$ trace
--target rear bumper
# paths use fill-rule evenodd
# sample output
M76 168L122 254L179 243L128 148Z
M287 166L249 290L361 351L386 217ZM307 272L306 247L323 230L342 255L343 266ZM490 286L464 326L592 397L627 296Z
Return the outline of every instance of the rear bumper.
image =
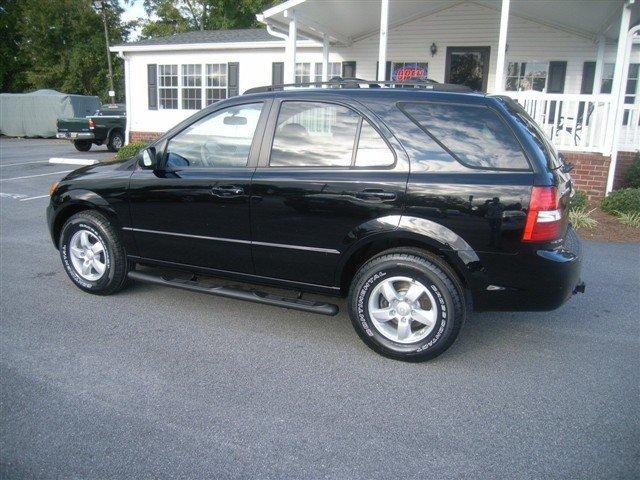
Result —
M95 134L91 132L58 132L55 137L61 139L76 140L91 140L95 138Z
M477 310L523 310L527 311L546 310L553 310L561 306L575 293L584 292L584 283L580 279L582 259L582 247L580 239L573 229L569 227L564 244L554 250L539 250L524 254L518 254L509 259L504 259L508 264L501 265L510 273L497 279L497 283L486 286L483 290L474 292L474 305Z

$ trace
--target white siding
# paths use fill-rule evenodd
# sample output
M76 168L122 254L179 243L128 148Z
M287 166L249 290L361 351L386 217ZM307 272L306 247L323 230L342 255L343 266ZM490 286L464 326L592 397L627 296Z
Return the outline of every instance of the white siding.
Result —
M429 63L429 77L437 81L444 81L447 46L487 46L491 48L488 88L492 92L496 65L500 12L474 3L460 4L432 15L415 20L390 30L388 36L387 61L420 61ZM579 93L582 75L583 62L596 60L596 44L589 39L511 15L509 23L507 62L520 61L567 61L567 74L565 84L565 93ZM375 79L378 54L378 35L373 35L352 45L349 49L339 50L344 56L357 60L357 75L362 78ZM615 61L615 44L606 49L606 62ZM632 61L640 62L640 49L635 48ZM438 48L437 54L432 57L429 48L434 41Z
M148 110L147 81L147 64L198 64L239 62L239 89L241 93L252 87L272 84L272 62L285 62L284 49L270 49L216 51L174 52L146 52L126 53L130 58L130 80L128 106L129 122L131 131L153 132L163 132L196 112L192 110L183 110L180 104L177 110ZM321 62L321 49L306 49L297 55L297 62ZM330 56L330 61L337 62L342 60L339 54L333 52Z
M490 93L493 88L499 25L499 11L473 3L456 6L393 28L389 31L387 59L391 61L412 61L429 62L429 78L444 82L447 46L487 46L491 48L488 87ZM130 131L163 132L195 112L187 110L147 110L147 64L175 64L239 62L239 87L241 93L249 88L271 84L272 62L285 62L284 41L281 48L234 50L207 50L168 52L131 52L125 53L130 60L130 79L128 104ZM584 61L596 61L596 44L589 39L511 15L509 26L507 61L567 61L567 73L564 93L579 93ZM331 48L330 62L355 60L357 64L357 77L375 80L378 54L378 35L374 34L346 48ZM297 62L322 62L321 48L298 47ZM605 61L612 64L615 59L616 46L607 44ZM631 62L640 62L640 48L635 46ZM430 45L435 42L439 50L434 57L430 52Z

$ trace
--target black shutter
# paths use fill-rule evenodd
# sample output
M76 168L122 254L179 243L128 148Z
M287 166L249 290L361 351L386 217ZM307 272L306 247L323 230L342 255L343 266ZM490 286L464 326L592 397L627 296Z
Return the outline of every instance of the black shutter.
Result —
M567 63L566 61L553 61L549 63L549 69L547 83L547 93L563 93L564 91L566 73ZM551 124L560 122L560 118L562 114L561 109L558 111L556 119L556 101L551 101L549 107L548 123Z
M342 63L342 77L345 78L355 78L356 76L356 62L354 61L346 61Z
M593 94L596 62L589 61L583 63L583 69L580 94ZM584 118L585 106L585 102L580 102L579 104L577 118L579 122ZM589 117L585 120L589 123Z
M284 62L272 62L272 85L280 85L284 84Z
M158 106L157 99L158 101L157 82L157 64L148 64L148 110L157 110Z
M228 65L228 96L231 97L239 95L239 62L229 62Z
M593 93L595 73L596 62L588 61L590 62L584 62L583 67L582 79L581 86L581 94L591 94Z
M564 91L566 73L567 63L566 61L553 61L549 63L549 70L547 86L547 93L563 93Z
M386 81L391 81L391 76L392 62L390 61L386 61L385 78ZM376 71L375 78L374 80L378 81L379 62L376 62Z

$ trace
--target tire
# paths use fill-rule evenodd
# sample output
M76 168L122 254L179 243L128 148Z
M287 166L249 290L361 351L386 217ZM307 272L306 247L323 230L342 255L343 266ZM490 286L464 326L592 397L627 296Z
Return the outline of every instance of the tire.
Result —
M90 150L92 145L92 142L87 140L75 140L73 143L75 148L79 151L85 152Z
M119 131L115 131L110 134L107 144L108 150L112 152L116 152L120 150L124 144L124 135Z
M59 249L63 265L67 274L77 287L89 293L101 295L109 295L115 293L124 287L127 280L128 264L123 244L117 231L105 216L95 211L88 210L80 212L72 216L67 220L62 228L59 243ZM77 250L82 250L80 255Z
M348 307L352 323L359 336L373 350L389 358L417 362L432 359L447 350L455 341L466 318L464 290L455 273L445 262L428 252L417 249L403 248L385 251L374 257L363 265L353 278L348 295ZM387 290L390 284L394 290ZM408 301L406 295L411 295Z

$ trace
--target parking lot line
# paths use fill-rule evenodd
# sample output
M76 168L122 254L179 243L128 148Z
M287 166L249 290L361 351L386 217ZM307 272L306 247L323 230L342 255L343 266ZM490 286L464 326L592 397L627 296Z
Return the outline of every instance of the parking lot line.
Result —
M23 198L18 201L22 201L21 202L27 201L44 198L51 196L48 194L44 195L36 196L33 197Z
M60 157L53 157L49 159L49 163L54 164L64 164L87 165L93 165L99 162L98 160L92 159L66 158Z
M41 164L50 163L46 161L34 161L32 162L24 162L18 163L4 164L0 164L0 168L4 167L17 166L25 165L30 164Z
M74 170L67 170L65 171L61 171L48 173L40 174L25 176L9 178L4 179L0 179L0 182L8 181L13 180L25 179L37 177L55 175L57 174L68 173Z

